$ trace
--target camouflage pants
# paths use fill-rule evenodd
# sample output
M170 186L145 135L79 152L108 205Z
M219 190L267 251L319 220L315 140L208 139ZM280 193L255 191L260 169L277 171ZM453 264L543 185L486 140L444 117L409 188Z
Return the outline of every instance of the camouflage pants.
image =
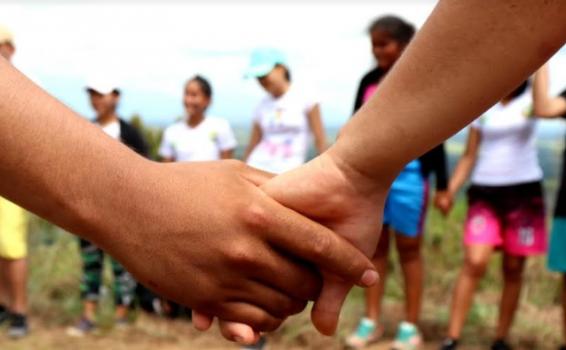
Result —
M80 288L82 300L95 301L99 301L100 290L102 283L104 257L106 254L99 248L87 241L80 239L80 245L81 255L83 266L83 271ZM134 299L136 283L130 273L126 271L122 265L108 255L111 262L114 278L114 286L113 284L115 303L116 305L127 306L131 305Z

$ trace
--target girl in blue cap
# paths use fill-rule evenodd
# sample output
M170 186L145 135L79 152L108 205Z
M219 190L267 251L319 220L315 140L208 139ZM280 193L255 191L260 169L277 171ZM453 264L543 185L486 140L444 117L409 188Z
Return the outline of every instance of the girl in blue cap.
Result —
M254 111L252 130L249 143L243 159L251 166L277 174L293 169L305 163L312 136L318 153L322 153L327 147L326 139L318 101L310 95L291 83L291 75L284 56L278 49L255 49L252 55L245 77L256 78L267 94L260 102Z

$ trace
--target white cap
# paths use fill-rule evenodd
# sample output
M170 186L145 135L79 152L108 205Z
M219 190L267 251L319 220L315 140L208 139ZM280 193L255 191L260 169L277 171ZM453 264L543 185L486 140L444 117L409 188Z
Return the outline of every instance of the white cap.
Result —
M0 24L0 44L10 43L13 44L14 42L14 38L12 32L6 27Z
M120 90L118 84L110 78L99 75L91 77L87 80L86 89L89 90L93 90L101 94L109 94L113 92L119 92Z

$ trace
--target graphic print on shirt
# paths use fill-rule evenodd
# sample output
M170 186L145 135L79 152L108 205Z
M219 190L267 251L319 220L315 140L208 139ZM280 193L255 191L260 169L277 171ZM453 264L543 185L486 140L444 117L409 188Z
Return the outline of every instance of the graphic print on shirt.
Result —
M278 156L284 159L290 158L294 155L293 148L294 139L291 134L276 142L272 142L271 140L267 140L260 145L264 147L269 155L276 158ZM293 130L293 125L286 126L284 122L285 109L279 106L276 110L268 114L268 126L271 131L283 133Z

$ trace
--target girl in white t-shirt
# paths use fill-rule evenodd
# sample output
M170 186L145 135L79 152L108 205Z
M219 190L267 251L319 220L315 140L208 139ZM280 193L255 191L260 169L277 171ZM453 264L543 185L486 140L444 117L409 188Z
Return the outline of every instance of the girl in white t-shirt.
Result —
M449 195L453 198L471 173L471 185L468 190L468 209L464 232L465 259L463 267L454 290L448 336L441 348L445 350L455 350L477 286L484 274L493 253L498 250L502 251L503 257L502 267L504 280L495 341L491 348L495 350L507 350L511 348L506 341L518 305L522 283L522 275L527 257L546 253L547 236L542 185L543 173L538 160L535 135L535 119L531 118L531 101L527 81L508 96L471 124L466 151L459 162L449 183Z
M256 78L268 95L260 102L255 111L254 120L250 140L244 156L244 161L254 167L277 174L285 172L298 167L306 161L312 134L318 152L322 153L327 147L325 134L322 122L319 103L303 91L291 84L290 72L285 62L284 57L280 51L269 49L259 49L253 52L246 76Z
M184 91L184 97L183 101L187 116L185 119L170 126L164 131L163 138L159 150L159 155L165 161L209 161L232 158L237 144L232 130L228 122L224 119L206 116L205 113L211 102L212 96L212 88L208 81L202 77L197 75L186 83Z

